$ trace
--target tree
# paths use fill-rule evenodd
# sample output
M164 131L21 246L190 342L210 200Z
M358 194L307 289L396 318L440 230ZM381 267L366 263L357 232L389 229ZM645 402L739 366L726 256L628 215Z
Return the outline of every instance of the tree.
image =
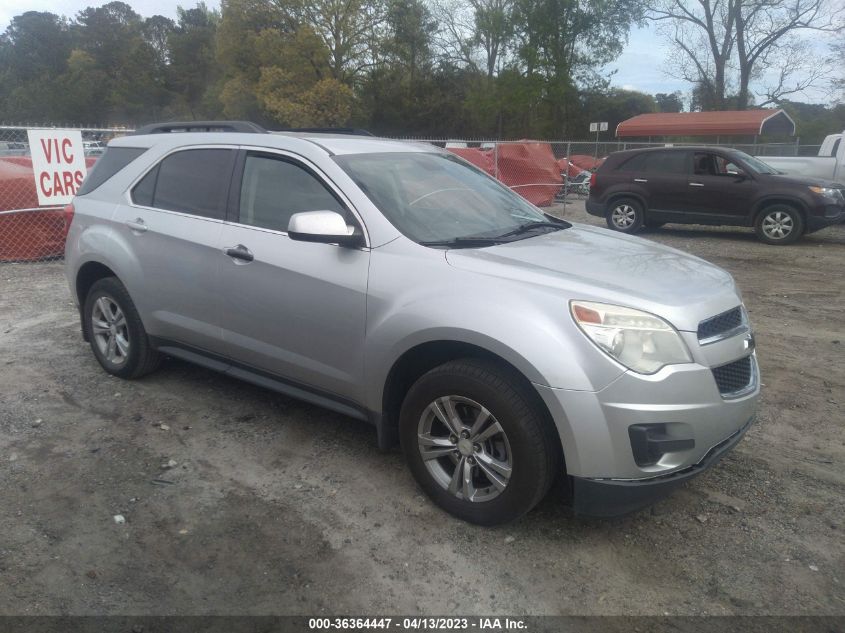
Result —
M215 58L215 37L220 17L217 12L209 10L203 2L191 9L177 8L177 26L169 33L168 42L170 60L168 71L168 83L172 91L177 95L178 103L177 110L185 110L192 118L216 116L218 108L211 104L210 93L218 78L218 70Z
M673 73L697 86L696 100L714 109L745 108L752 102L751 82L762 83L760 92L765 98L761 105L776 102L788 95L803 91L825 77L829 71L811 54L807 40L800 37L810 31L820 32L841 31L845 7L835 0L650 0L647 9L647 17L661 25L660 31L677 53ZM771 82L763 75L771 68L778 68Z
M350 81L358 77L360 73L372 65L372 47L378 29L384 20L385 8L383 0L302 0L289 6L286 0L277 0L280 10L287 15L296 28L305 27L311 30L318 37L329 52L329 67L332 77L340 81Z
M682 93L679 91L671 93L659 93L655 94L654 98L658 111L672 113L682 112L684 106L682 98Z
M4 33L0 37L0 108L6 117L14 113L23 120L48 120L53 117L59 118L66 113L61 106L62 95L57 82L67 69L67 59L73 46L68 22L52 13L30 11L14 17Z
M568 113L577 106L578 90L582 88L593 91L607 88L607 79L600 74L600 69L620 54L626 40L630 25L637 15L637 1L631 0L518 0L516 18L519 62L527 75L539 75L545 82L543 99L548 112L547 124L542 132L555 137L568 133Z

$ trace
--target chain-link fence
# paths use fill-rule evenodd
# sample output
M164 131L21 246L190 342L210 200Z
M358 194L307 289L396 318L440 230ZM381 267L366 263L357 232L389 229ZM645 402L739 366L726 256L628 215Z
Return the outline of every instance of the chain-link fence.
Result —
M67 222L63 206L40 206L37 193L32 161L27 133L27 129L57 129L52 126L0 126L0 262L49 261L63 256ZM111 138L131 131L123 128L75 128L81 130L86 158L86 165L89 169L104 150L106 144Z
M402 139L438 145L462 157L499 180L539 207L551 207L588 196L590 176L605 157L615 151L646 147L702 145L690 143L633 143L621 141L516 141L406 138ZM41 261L62 258L67 225L63 207L39 207L27 135L27 129L53 129L58 126L0 126L0 262ZM127 128L78 128L82 135L88 169L103 151L109 139L132 132ZM730 146L757 156L807 156L816 154L820 146L791 143L770 144L756 143Z

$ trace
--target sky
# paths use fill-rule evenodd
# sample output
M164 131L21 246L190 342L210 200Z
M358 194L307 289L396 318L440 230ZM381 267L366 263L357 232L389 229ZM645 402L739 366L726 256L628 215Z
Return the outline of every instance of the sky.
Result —
M669 93L679 90L686 94L690 91L691 85L672 77L666 71L665 60L670 52L651 27L634 28L630 34L628 43L620 57L606 67L607 71L616 70L611 83L617 87L649 93ZM98 6L106 0L0 0L0 31L4 30L13 16L28 10L48 11L73 18L80 10L92 5ZM156 14L176 18L176 5L193 6L197 0L185 0L181 2L170 0L125 0L136 12L145 17ZM826 102L830 99L819 91L811 91L804 95L804 100L812 102ZM219 8L219 0L205 0L208 7ZM825 54L824 46L819 45L819 53Z

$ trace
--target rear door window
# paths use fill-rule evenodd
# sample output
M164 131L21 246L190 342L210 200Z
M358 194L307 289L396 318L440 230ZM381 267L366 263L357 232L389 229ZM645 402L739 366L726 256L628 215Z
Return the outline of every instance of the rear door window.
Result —
M132 199L136 204L215 219L223 219L225 215L228 191L234 162L235 151L230 149L204 148L179 151L168 156L142 178L132 190Z

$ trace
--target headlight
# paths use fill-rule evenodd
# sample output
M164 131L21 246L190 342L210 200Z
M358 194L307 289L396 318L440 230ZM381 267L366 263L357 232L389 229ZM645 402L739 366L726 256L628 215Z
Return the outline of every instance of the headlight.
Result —
M617 361L636 372L646 374L653 374L665 365L693 362L689 352L680 335L669 323L657 316L641 311L629 308L601 303L582 301L572 301L570 305L572 316L579 327L594 344Z
M839 189L835 188L831 188L815 186L809 186L809 188L812 192L822 196L834 199L840 199L843 194Z

